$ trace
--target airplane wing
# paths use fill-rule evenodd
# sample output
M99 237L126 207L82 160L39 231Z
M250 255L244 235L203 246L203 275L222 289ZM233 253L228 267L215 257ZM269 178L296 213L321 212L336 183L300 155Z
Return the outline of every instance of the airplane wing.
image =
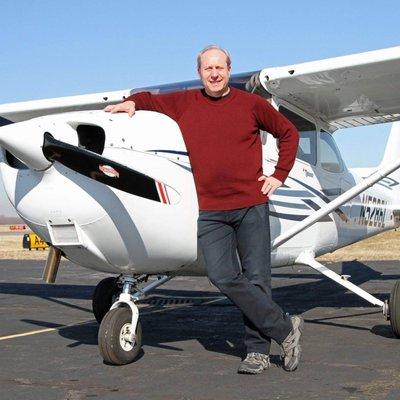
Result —
M266 97L273 95L324 121L332 131L342 128L388 122L400 120L400 46L387 49L281 67L264 69L259 73L251 72L231 76L231 86L261 94ZM94 109L101 109L110 104L118 103L131 94L140 90L149 90L156 93L197 88L202 86L199 80L195 80L133 90L126 90L84 95L6 104L0 106L0 126L12 122L17 122L40 116L71 111Z
M184 90L197 89L202 87L201 80L192 80L145 87L108 92L55 98L40 100L36 100L4 104L0 104L0 127L10 123L23 121L33 118L47 115L73 111L90 110L96 110L103 109L106 105L119 103L131 94L145 90L156 94ZM253 71L250 72L231 75L230 85L243 90L252 90L254 84L253 80L258 78L259 71ZM260 89L265 90L261 87Z
M9 123L22 121L37 117L46 115L72 111L101 109L110 104L115 104L122 101L131 94L131 90L116 91L83 95L63 97L49 99L28 101L24 102L11 103L0 105L0 126L5 125Z
M287 66L283 67L263 69L260 74L260 82L268 92L277 97L322 120L329 125L331 131L342 128L396 121L400 119L400 46L391 48Z

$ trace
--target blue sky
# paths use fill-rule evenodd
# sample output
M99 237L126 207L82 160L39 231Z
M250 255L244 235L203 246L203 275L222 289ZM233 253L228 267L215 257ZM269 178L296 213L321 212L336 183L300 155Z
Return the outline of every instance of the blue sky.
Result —
M329 2L315 1L207 1L159 0L135 1L121 0L117 2L84 0L76 1L3 0L1 12L0 81L0 103L4 103L137 87L196 78L195 59L197 52L207 44L217 43L229 50L232 56L234 73L308 61L395 46L399 44L400 32L398 21L400 7L396 1L371 2L358 0ZM348 166L373 166L378 164L382 155L389 127L387 125L347 131L334 135ZM0 185L0 214L11 213ZM357 151L360 141L364 144L362 153Z

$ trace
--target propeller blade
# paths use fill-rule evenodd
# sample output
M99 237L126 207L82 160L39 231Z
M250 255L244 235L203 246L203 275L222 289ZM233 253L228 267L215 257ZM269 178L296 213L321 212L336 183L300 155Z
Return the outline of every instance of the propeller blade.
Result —
M142 197L154 201L161 202L160 195L156 185L161 183L148 176L123 165L92 152L63 142L55 139L48 131L44 135L43 152L44 156L50 161L56 161L81 174L104 184L134 195Z

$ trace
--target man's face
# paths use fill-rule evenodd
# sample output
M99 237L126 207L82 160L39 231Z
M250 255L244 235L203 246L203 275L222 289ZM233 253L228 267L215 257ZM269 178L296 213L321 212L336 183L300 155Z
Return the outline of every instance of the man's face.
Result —
M210 49L201 55L201 65L198 71L200 77L205 88L206 93L210 96L215 97L219 97L227 93L230 74L230 68L227 64L227 57L223 52L217 49Z

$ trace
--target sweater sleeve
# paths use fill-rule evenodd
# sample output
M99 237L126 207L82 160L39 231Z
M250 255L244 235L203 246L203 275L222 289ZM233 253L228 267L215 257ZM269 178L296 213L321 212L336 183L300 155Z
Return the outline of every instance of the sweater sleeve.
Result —
M184 111L186 102L186 90L181 92L176 92L164 94L156 95L152 94L149 92L142 92L136 93L126 98L125 101L134 101L136 110L141 110L154 111L162 113L167 115L176 121L178 120Z
M288 175L294 164L297 152L299 140L299 133L295 126L269 103L261 98L256 100L255 111L255 116L260 129L271 133L278 141L278 149L279 153L277 162L274 173L271 175L275 178L284 183Z

